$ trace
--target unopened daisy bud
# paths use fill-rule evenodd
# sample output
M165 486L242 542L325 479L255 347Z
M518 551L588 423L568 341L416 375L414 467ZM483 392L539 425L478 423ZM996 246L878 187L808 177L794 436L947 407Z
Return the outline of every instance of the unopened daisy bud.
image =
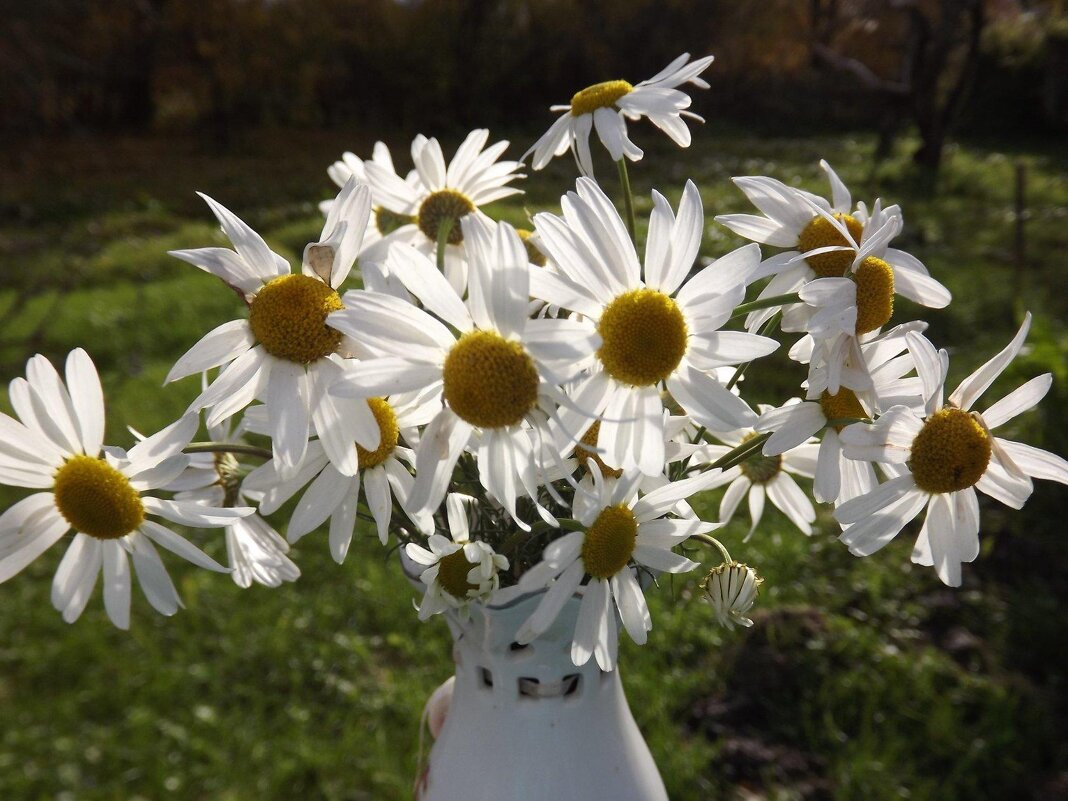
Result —
M737 624L747 628L753 625L753 621L745 616L756 600L759 585L764 581L757 576L754 569L742 563L726 562L711 570L701 585L712 605L718 622L727 629L733 629Z

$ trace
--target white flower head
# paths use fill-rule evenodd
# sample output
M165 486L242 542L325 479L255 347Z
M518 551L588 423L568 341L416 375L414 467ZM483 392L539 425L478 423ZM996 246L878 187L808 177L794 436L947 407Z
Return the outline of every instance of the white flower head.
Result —
M78 619L87 604L99 575L103 572L105 610L116 627L128 629L132 586L130 559L147 600L160 614L173 615L182 604L154 546L158 545L207 570L230 571L168 527L148 518L154 515L176 524L197 527L224 526L255 511L251 508L217 508L176 500L165 500L145 493L165 487L185 469L189 459L182 451L198 428L198 415L190 413L126 451L103 447L105 417L103 395L96 368L84 350L71 351L66 361L66 384L46 357L36 355L28 361L26 377L10 382L10 400L19 421L0 413L0 483L39 490L0 514L0 583L17 574L71 530L76 533L57 570L52 587L52 602L67 623Z
M499 573L509 568L509 559L499 554L486 542L470 540L468 513L465 506L475 501L473 497L452 493L445 499L451 539L433 533L428 540L429 550L415 543L408 543L404 551L411 560L425 568L419 578L426 587L425 595L419 607L419 618L423 620L449 610L456 610L462 620L470 616L470 606L473 602L488 603L500 584Z
M635 85L623 80L613 80L592 85L575 93L568 105L551 106L553 112L564 112L522 158L533 154L532 168L540 171L554 156L559 156L571 148L583 175L593 176L593 166L589 143L590 132L594 129L614 162L625 157L632 161L640 160L644 153L628 137L626 119L635 120L646 117L681 147L689 147L690 133L683 116L703 123L703 118L686 110L691 105L691 98L677 88L688 83L705 90L710 86L700 76L713 61L712 55L690 62L690 53L683 53L653 77Z
M685 498L712 485L718 471L667 484L640 497L637 490L643 475L634 469L618 479L604 478L595 463L591 463L595 496L573 510L584 529L571 532L551 542L544 550L542 561L523 574L518 585L524 592L548 588L537 608L517 632L517 642L528 643L549 629L570 597L584 587L571 653L575 665L583 665L593 656L603 671L615 668L617 645L616 609L630 638L643 645L653 624L635 569L639 566L646 570L680 573L693 569L697 563L671 550L693 535L715 530L719 524L705 523L695 517L680 519L666 518Z
M703 207L695 184L687 181L676 217L666 199L655 191L643 267L614 205L592 180L580 177L575 190L562 198L563 217L543 212L534 219L545 250L557 265L558 272L539 270L531 273L532 295L582 316L569 321L576 330L600 337L601 346L581 363L590 372L569 392L572 403L559 414L565 430L580 435L592 419L601 418L597 446L606 462L626 470L636 466L648 475L659 475L664 468L665 418L661 387L699 424L718 431L754 424L756 416L746 403L716 380L714 371L722 366L747 362L776 350L777 341L745 332L718 331L744 299L745 289L759 261L759 247L750 245L729 253L688 278L699 251L703 229Z
M337 290L349 273L359 251L370 213L370 191L351 179L332 206L319 242L306 246L301 273L292 273L286 259L272 252L262 238L231 212L203 195L236 249L212 248L170 252L174 256L210 272L239 292L249 305L249 318L225 323L207 334L175 363L166 380L172 381L219 366L223 368L217 378L193 403L194 410L208 408L207 424L214 427L259 398L267 404L274 457L282 475L292 476L303 462L312 425L319 431L318 394L312 391L322 370L333 368L330 358L343 345L343 335L325 324L328 313L344 308ZM378 433L370 432L365 446L374 447Z
M758 577L754 569L742 563L732 562L722 564L712 570L702 582L701 587L712 605L718 623L728 629L732 629L736 626L751 627L754 623L746 615L756 601L759 586L764 580Z
M1052 453L993 435L995 429L1036 405L1048 391L1053 380L1049 373L1033 378L980 413L971 408L1020 351L1030 325L1030 313L1014 338L1003 350L965 379L943 404L943 390L949 358L916 332L905 335L924 385L925 408L923 417L906 406L893 406L872 425L854 424L841 433L845 456L881 462L892 477L868 493L840 506L834 515L844 528L840 538L855 556L868 556L884 546L924 509L928 510L912 554L913 562L935 568L941 581L953 587L961 584L961 563L974 561L979 552L979 507L976 489L1017 510L1022 507L1033 490L1033 477L1068 484L1068 462Z

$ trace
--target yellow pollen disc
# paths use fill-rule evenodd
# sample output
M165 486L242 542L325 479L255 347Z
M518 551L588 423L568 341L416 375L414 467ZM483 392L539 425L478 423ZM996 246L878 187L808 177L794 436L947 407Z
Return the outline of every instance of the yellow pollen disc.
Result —
M343 334L326 326L326 315L344 308L337 292L318 279L300 274L294 274L275 278L262 287L251 302L249 321L251 329L257 340L272 356L302 364L313 362L337 350Z
M625 568L629 562L636 545L637 529L637 522L632 511L624 505L606 507L586 531L581 554L586 573L594 578L607 579L615 575Z
M422 232L431 240L436 242L438 238L439 228L446 218L451 219L452 224L447 237L448 244L457 245L464 241L460 221L462 217L475 210L475 204L464 195L453 190L444 189L432 193L421 204L415 221Z
M446 357L443 372L445 398L452 410L468 423L485 428L497 428L518 424L537 401L538 374L533 361L520 343L507 340L495 332L476 330L464 334L450 350Z
M982 477L990 460L992 449L991 437L970 413L947 406L930 417L912 443L909 467L920 490L933 494L956 492L972 486Z
M673 372L686 352L688 333L685 318L674 300L661 292L646 288L630 290L614 298L605 308L597 325L598 332L602 338L602 344L597 354L607 372L618 381L635 386L648 386L665 379Z
M853 391L842 386L838 393L833 395L824 390L819 400L824 414L828 420L851 418L867 418L867 413L863 408ZM836 430L840 432L844 426L835 426Z
M739 465L743 474L755 484L766 484L781 472L782 455L766 456L759 450L755 455L745 460ZM753 433L746 436L743 443L755 437L757 433Z
M545 266L547 260L545 255L537 248L531 240L533 232L526 229L516 229L519 236L523 243L528 255L528 260L532 263L538 266Z
M613 80L592 85L574 94L571 100L571 115L576 117L592 113L600 108L612 108L618 100L632 91L634 87L629 82L622 80Z
M581 439L575 450L575 455L580 464L587 468L589 460L595 462L598 466L603 476L615 478L622 476L623 470L607 466L600 456L590 449L596 448L600 429L600 421L596 420ZM582 447L584 444L587 448Z
M438 563L438 583L448 594L458 599L467 599L469 590L478 590L479 585L468 581L467 577L474 564L468 561L462 547L456 551L441 558Z
M833 246L844 246L851 247L847 239L824 217L818 215L800 232L798 247L802 253L818 248ZM855 255L853 250L823 253L808 257L806 261L819 277L843 277L852 263ZM863 230L862 224L849 214L835 213L834 218L845 225L855 243L859 243Z
M893 312L894 290L894 281L893 270L887 262L874 257L867 257L860 265L855 272L857 311L856 333L858 336L876 330L888 322Z
M378 231L384 236L388 235L402 226L414 222L414 218L408 215L400 214L381 206L374 209L375 224Z
M77 455L67 460L55 474L53 490L56 507L75 530L98 539L114 539L127 535L138 527L144 520L144 509L139 495L123 474L103 460L85 455Z
M368 399L368 405L378 425L380 433L380 440L378 448L373 451L369 451L356 443L358 463L359 468L364 469L374 467L384 462L395 450L399 437L399 430L396 415L389 403L383 398L374 397Z

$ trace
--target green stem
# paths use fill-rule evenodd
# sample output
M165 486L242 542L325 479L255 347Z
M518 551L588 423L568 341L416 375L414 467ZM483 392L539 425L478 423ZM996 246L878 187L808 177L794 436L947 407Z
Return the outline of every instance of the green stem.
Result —
M691 535L690 540L696 540L710 546L717 548L723 556L724 560L727 564L732 564L733 560L726 548L718 539L705 534Z
M739 365L734 374L725 387L729 390L733 388L743 376L746 371L752 363L752 361ZM758 333L763 336L769 334L776 324L781 313L777 312L771 316Z
M230 453L256 457L264 459L272 459L272 450L250 445L237 443L193 442L182 450L185 454L206 453Z
M740 304L731 315L731 319L745 315L751 312L800 302L800 296L796 293L789 293L791 294L780 295L757 299L747 303Z
M637 245L636 230L636 219L631 186L625 158L621 158L617 163L622 187L628 231L633 242Z
M769 439L773 432L764 432L741 443L715 461L708 465L706 469L720 468L726 470L744 461L761 449L763 444Z
M438 271L444 274L445 270L445 249L448 241L448 237L452 229L455 222L453 218L446 216L441 221L438 226L436 246L436 260Z

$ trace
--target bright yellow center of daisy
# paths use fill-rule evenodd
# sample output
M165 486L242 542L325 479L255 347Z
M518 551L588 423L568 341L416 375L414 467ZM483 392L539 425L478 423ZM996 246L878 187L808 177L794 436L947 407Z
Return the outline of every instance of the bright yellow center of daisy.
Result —
M537 266L545 266L547 260L545 255L537 248L531 240L533 232L526 229L516 229L516 231L522 241L527 252L528 260Z
M594 578L608 579L620 572L629 562L636 545L637 531L637 522L632 511L624 505L606 507L586 531L582 548L581 555L586 573Z
M623 470L610 467L592 449L596 448L598 440L601 421L597 420L593 424L582 437L575 451L575 455L579 463L588 468L588 462L593 460L598 466L603 476L615 478L622 476Z
M292 274L273 279L261 288L251 302L249 325L258 342L274 357L307 365L337 350L343 334L326 326L326 315L344 308L337 292L318 279L300 274Z
M463 237L460 219L476 209L474 203L463 194L448 188L431 193L421 204L416 219L416 223L422 232L432 241L437 241L440 227L447 219L452 223L447 236L447 244L458 245L463 241Z
M135 530L144 521L144 509L139 494L122 473L103 460L85 455L76 455L67 460L55 474L53 490L56 507L75 530L98 539L117 539Z
M868 417L854 392L841 386L838 393L833 395L826 391L821 394L819 401L823 412L828 420L855 418L862 419ZM836 430L840 432L844 426L835 426Z
M781 472L782 466L782 455L768 456L759 451L754 455L748 458L739 465L743 474L754 484L766 484ZM746 436L743 443L752 439L758 435L753 433Z
M380 441L377 449L370 451L357 444L356 446L359 468L364 469L374 467L384 462L394 451L398 442L399 432L396 414L388 402L384 398L372 397L367 402L379 428L380 434Z
M894 278L892 269L888 263L875 257L868 257L860 264L853 277L856 283L857 318L856 325L856 335L868 333L881 327L889 321L893 311L894 289Z
M798 247L802 253L821 247L838 246L852 247L846 238L825 217L817 216L800 232ZM806 261L819 277L843 277L854 259L854 250L846 250L819 254L807 257ZM835 213L834 218L845 225L855 243L859 243L863 230L862 224L849 214Z
M452 410L468 423L485 428L496 428L518 424L537 401L538 374L533 361L520 343L507 340L495 332L476 330L464 334L449 351L445 359L443 373L445 398Z
M909 466L917 486L923 491L933 494L957 492L972 486L983 476L991 457L992 445L990 436L979 422L969 413L959 409L946 407L932 415L912 442Z
M467 559L462 547L456 551L441 558L438 563L438 583L446 592L455 598L460 599L468 598L468 590L477 590L479 585L469 581L467 577L474 565Z
M629 82L622 80L614 80L595 84L585 88L574 94L571 100L571 114L576 117L586 114L590 114L600 108L612 108L618 100L632 91L634 87Z
M602 344L597 354L608 374L622 383L638 386L648 386L665 379L676 369L686 351L688 334L686 322L676 302L668 296L656 290L643 288L629 291L614 298L605 308L597 325L597 330L602 338Z
M374 209L374 217L377 230L384 236L388 235L402 226L413 222L413 218L409 215L401 214L381 206Z

